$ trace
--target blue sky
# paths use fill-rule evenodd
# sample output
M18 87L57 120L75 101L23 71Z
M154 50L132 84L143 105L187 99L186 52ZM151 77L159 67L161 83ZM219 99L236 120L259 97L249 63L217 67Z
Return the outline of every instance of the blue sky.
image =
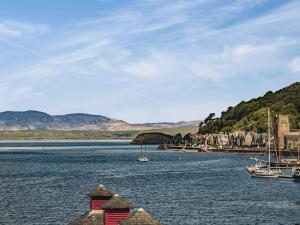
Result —
M229 106L262 95L269 90L277 90L300 79L300 1L276 0L150 0L25 0L0 0L0 111L33 109L55 114L81 112L104 115L132 122L178 121L202 119L211 112L219 114Z

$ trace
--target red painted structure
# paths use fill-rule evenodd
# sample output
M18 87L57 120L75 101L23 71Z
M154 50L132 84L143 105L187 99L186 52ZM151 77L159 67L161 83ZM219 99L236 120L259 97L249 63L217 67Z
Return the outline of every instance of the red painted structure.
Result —
M110 198L111 197L93 197L92 199L91 197L90 204L90 208L91 212L93 210L104 210L101 207L101 205L107 202Z
M90 209L91 211L96 210L103 210L101 206L103 204L104 204L109 201L114 194L115 193L113 193L105 187L103 185L99 185L96 189L92 190L88 195L90 198Z
M116 194L113 196L112 196L110 200L101 206L104 210L104 214L105 216L104 221L105 219L105 225L118 225L119 223L120 222L125 219L130 215L130 211L133 206L130 202L128 202L118 195Z
M105 225L136 224L163 225L153 218L142 209L139 210L132 214L131 213L131 209L134 207L133 204L127 201L118 195L114 194L102 185L100 185L95 189L87 194L90 198L90 212L86 213L79 218L68 224L71 225L75 225L92 224Z
M118 225L119 223L120 222L125 219L130 215L130 209L106 209L105 212L105 225Z

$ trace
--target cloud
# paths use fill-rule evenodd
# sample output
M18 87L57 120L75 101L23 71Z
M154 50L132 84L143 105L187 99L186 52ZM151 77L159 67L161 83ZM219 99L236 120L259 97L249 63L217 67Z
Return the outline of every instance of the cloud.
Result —
M106 74L112 77L129 76L144 78L154 78L169 79L170 75L175 80L179 80L185 77L196 77L214 81L220 81L228 77L243 76L260 73L271 73L276 68L281 70L286 67L285 60L281 60L282 54L286 54L287 48L299 45L299 41L291 35L285 36L284 32L277 37L270 37L264 33L270 29L273 33L273 28L298 16L294 12L295 4L288 4L265 15L223 28L214 28L215 15L201 16L197 25L194 17L189 10L199 6L207 6L208 1L177 2L170 7L164 1L146 2L135 4L132 8L119 8L103 15L101 13L98 19L84 21L75 25L71 30L63 34L63 38L59 38L49 45L59 53L49 56L39 62L24 69L20 74L31 77L41 78L51 76L59 76L65 74L97 75ZM225 14L229 12L237 13L246 10L248 6L254 7L264 3L260 1L254 4L250 2L238 1L225 5L219 5L215 11ZM266 23L271 26L261 31ZM159 10L151 10L151 7L157 7ZM150 9L141 8L150 5ZM254 31L258 34L253 38ZM206 24L201 22L211 21ZM201 29L196 28L200 24ZM155 31L155 34L148 34Z
M0 39L1 37L10 38L18 38L33 34L36 35L44 33L49 31L50 28L46 25L42 24L34 24L26 22L23 22L8 20L6 21L0 21Z
M175 72L174 70L178 62L176 57L167 53L159 52L152 52L140 59L134 59L128 58L120 67L123 72L128 75L142 77L146 78L161 77L165 77L171 75Z
M190 66L192 73L198 76L216 81L219 81L227 78L239 76L254 76L259 74L267 76L276 72L278 73L286 68L287 68L286 60L282 58L282 54L287 51L286 49L299 45L299 41L289 41L281 39L262 44L244 44L229 46L225 46L221 51L213 53L203 54L202 56L198 56Z
M41 83L45 84L43 92L55 96L58 91L70 93L70 98L78 98L78 102L84 102L82 95L88 94L97 98L105 98L115 102L101 101L101 106L96 99L93 104L101 110L119 110L112 105L123 105L128 111L139 102L148 102L152 108L159 104L163 105L178 101L177 107L186 102L186 108L198 102L203 97L201 93L208 93L213 87L220 96L218 85L234 83L246 79L252 85L266 79L274 78L278 74L285 74L285 78L277 76L278 80L286 79L286 83L292 73L299 72L300 30L299 22L300 18L298 1L289 1L272 6L270 1L231 0L225 1L197 0L186 1L176 0L148 0L142 1L134 0L124 4L109 5L109 10L103 6L95 17L83 18L71 24L63 24L48 32L49 26L38 24L6 21L0 22L0 39L3 47L6 51L1 58L11 57L12 64L2 64L2 69L9 72L0 74L0 78L9 74L10 80L8 86L26 81L26 85L19 86L30 87L32 93L39 92ZM173 98L167 99L157 96L165 96L172 92ZM175 103L169 110L161 113L164 116L174 109ZM78 103L78 107L89 108L88 104ZM2 88L1 95L10 90ZM67 106L60 102L62 108ZM41 39L40 34L46 34ZM77 90L71 88L72 84ZM63 96L67 99L67 93ZM177 97L182 94L181 99ZM131 107L124 106L125 103Z
M289 67L290 65L290 70L295 73L300 73L300 57L297 57L295 58L290 62Z
M40 95L41 94L37 91L33 89L33 87L27 85L21 84L16 85L15 83L14 85L8 84L6 81L5 86L2 82L2 85L0 87L0 96L5 96L5 98L2 98L0 103L0 107L3 109L7 109L7 105L10 104L18 102L21 102L25 100L31 100L36 97Z

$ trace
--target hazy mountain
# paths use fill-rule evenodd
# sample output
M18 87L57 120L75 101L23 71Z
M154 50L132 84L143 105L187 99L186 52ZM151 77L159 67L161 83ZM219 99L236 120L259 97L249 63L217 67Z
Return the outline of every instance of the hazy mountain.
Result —
M159 128L187 127L198 127L199 121L195 121L187 122L184 121L176 123L155 123L135 124L131 124L121 120L114 119L99 115L95 115L79 113L70 114L62 115L56 115L52 116L48 114L43 112L35 111L30 110L30 111L19 112L13 111L8 111L0 113L0 130L112 130L116 131L131 130L143 130Z

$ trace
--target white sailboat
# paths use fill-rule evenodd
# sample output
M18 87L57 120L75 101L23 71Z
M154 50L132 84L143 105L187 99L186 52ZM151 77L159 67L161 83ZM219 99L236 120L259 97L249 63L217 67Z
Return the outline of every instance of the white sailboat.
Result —
M145 163L149 162L149 159L146 154L146 147L145 145L145 149L143 153L143 147L141 144L141 150L140 154L137 159L138 162L142 162Z
M268 107L268 164L266 168L256 165L252 166L247 166L246 169L251 175L252 177L267 178L278 178L282 175L282 171L279 169L275 169L271 168L271 121L270 110Z

